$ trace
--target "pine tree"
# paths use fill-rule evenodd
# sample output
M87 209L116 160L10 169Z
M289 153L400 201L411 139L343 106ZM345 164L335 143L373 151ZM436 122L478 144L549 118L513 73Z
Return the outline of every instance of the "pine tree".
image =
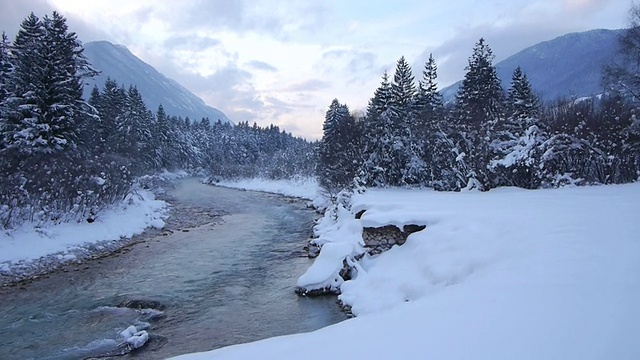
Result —
M385 174L385 167L390 161L386 155L388 146L392 140L391 130L392 126L389 114L389 108L392 102L391 85L389 81L388 73L384 71L380 86L375 90L373 98L370 99L363 125L363 132L361 145L363 149L363 162L361 166L359 177L368 186L385 186L387 182Z
M475 45L467 67L465 77L456 97L456 119L454 139L457 164L458 175L467 179L467 188L489 189L492 185L491 176L487 170L492 153L489 144L493 135L492 131L495 124L503 116L503 90L495 68L492 63L493 53L482 37Z
M90 101L90 104L95 107L100 115L100 121L97 125L95 131L100 135L101 141L105 145L104 152L111 153L116 153L118 149L124 147L127 140L118 135L118 129L121 125L128 100L126 90L111 78L107 78L103 87L102 93L95 103Z
M392 84L391 85L391 108L393 113L400 118L407 118L411 110L412 102L416 92L412 70L403 55L397 62Z
M13 67L10 58L10 44L5 32L2 32L0 39L0 151L4 148L5 142L1 134L3 134L7 115L8 117L7 108L7 104L9 93L8 84L9 86L9 77L12 76L12 71Z
M495 136L492 146L493 156L490 167L495 173L493 186L515 186L532 189L539 187L542 179L540 169L541 157L544 152L543 145L547 139L547 132L540 119L540 106L538 98L533 94L532 88L525 74L523 74L521 68L517 67L513 72L511 85L508 91L507 104L508 116L496 123Z
M475 45L467 67L465 68L466 72L462 85L457 94L456 101L459 122L479 127L502 116L503 110L503 90L495 68L492 63L494 57L493 52L482 37Z
M42 82L45 61L41 46L44 41L45 31L42 23L38 17L32 13L22 22L13 44L10 59L13 69L13 74L8 78L7 97L5 104L5 122L2 131L2 136L5 149L13 154L12 157L22 154L28 155L35 151L37 147L42 148L46 146L46 140L39 137L40 128L47 130L46 124L38 125L39 119L42 115L38 106L42 102L39 98L43 91Z
M12 61L15 68L10 87L12 101L8 104L10 123L4 136L9 146L24 154L39 153L48 154L67 150L74 151L77 147L77 121L91 110L82 98L83 79L95 74L82 54L83 50L74 33L69 33L65 19L54 11L52 17L45 16L42 21L32 13L22 24L13 46Z
M508 91L507 102L507 110L512 119L521 119L525 121L528 119L535 119L539 117L540 113L540 101L534 94L530 82L519 66L513 72L511 85Z
M155 154L155 164L158 169L171 169L177 165L178 152L179 150L175 145L175 134L170 123L170 121L162 105L159 105L156 115L155 127L153 133L153 143L152 147Z
M7 36L5 32L2 32L0 39L0 106L4 107L5 101L7 99L9 91L7 87L8 85L9 78L12 74L12 69L13 67L10 60L10 44ZM2 115L3 113L2 108L0 108L0 119L4 118Z
M440 190L450 190L456 188L455 184L456 180L452 175L452 144L448 134L451 130L446 113L442 96L438 90L437 79L437 65L431 53L423 71L423 77L419 84L414 104L415 118L413 131L421 150L420 154L425 164L425 176L426 184Z
M117 136L125 141L120 142L117 151L121 154L130 158L135 159L138 166L137 173L143 173L154 168L154 162L151 144L151 127L153 118L151 113L147 108L143 100L141 95L135 86L131 86L127 93L127 102L125 110L122 116L122 121L118 122Z
M347 106L339 103L338 99L334 99L331 104L326 114L323 126L323 137L319 144L318 156L319 156L318 176L320 184L329 191L333 192L338 191L350 185L354 178L359 164L357 151L359 147L355 121Z
M367 118L373 118L380 115L390 107L392 102L392 90L391 85L389 81L389 77L386 71L383 74L381 84L376 90L372 99L370 99L369 104L367 110Z

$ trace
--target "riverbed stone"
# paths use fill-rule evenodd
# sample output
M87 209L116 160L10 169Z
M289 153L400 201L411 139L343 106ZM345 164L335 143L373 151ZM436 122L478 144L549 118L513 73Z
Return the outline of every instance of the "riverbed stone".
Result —
M160 301L148 299L128 299L119 303L117 306L118 307L133 309L139 310L144 309L164 310L167 307L162 303Z

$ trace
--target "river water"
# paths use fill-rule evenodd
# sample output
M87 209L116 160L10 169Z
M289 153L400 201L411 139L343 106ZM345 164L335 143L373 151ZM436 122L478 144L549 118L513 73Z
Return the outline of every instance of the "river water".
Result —
M0 290L0 359L79 359L97 357L119 351L118 344L122 342L119 333L131 325L150 333L150 341L142 348L126 354L123 358L158 359L189 352L203 351L280 335L310 331L341 321L347 318L335 303L335 298L300 298L294 294L295 281L311 264L302 249L313 222L313 214L302 203L267 194L229 189L200 184L196 179L178 180L170 195L183 211L178 217L186 220L198 213L225 213L218 220L189 228L171 228L154 236L147 236L115 255L50 274L43 278L15 288ZM132 300L142 300L155 310L133 309L117 306Z

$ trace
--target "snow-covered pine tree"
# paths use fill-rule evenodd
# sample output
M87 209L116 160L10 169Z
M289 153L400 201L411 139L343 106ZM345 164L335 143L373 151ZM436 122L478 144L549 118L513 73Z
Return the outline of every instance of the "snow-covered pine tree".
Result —
M381 114L388 109L391 104L392 100L392 92L391 85L389 81L389 76L386 70L383 74L380 86L375 90L373 98L370 99L367 109L366 118L373 118Z
M448 136L450 125L445 115L444 102L441 94L438 90L437 77L437 65L431 53L424 67L414 102L414 118L412 131L416 143L420 149L419 153L425 165L425 178L427 186L432 186L440 190L448 189L448 185L452 181L449 179L452 155Z
M511 119L518 122L514 125L517 129L521 129L522 122L517 120L521 120L525 122L524 126L530 125L530 121L534 121L539 118L540 112L540 101L534 93L531 85L526 75L522 71L521 67L518 67L513 71L511 85L508 91L507 100L507 110Z
M393 138L391 157L395 160L387 170L387 175L390 185L396 186L401 185L425 185L427 172L421 155L421 148L419 139L413 133L415 118L415 105L416 89L411 68L403 55L397 62L391 87L391 99L390 114L392 127L391 131Z
M340 104L338 100L334 99L326 112L325 119L323 126L323 136L318 147L318 164L317 173L320 184L331 193L335 193L343 189L351 184L356 174L357 168L359 164L357 151L359 151L358 136L354 119L346 105Z
M10 43L7 36L4 31L0 36L0 121L2 121L3 115L3 108L6 100L8 96L8 82L11 75L12 69L12 65L10 59Z
M3 134L8 146L23 154L50 154L68 150L73 152L77 147L77 122L82 114L89 113L91 109L82 98L83 79L95 74L82 54L82 48L74 33L69 33L65 19L54 11L52 17L45 16L42 21L32 13L22 23L13 45L11 61L14 67L9 86L11 100L8 105L9 110L8 125Z
M398 116L399 119L403 119L405 121L412 109L412 105L416 90L411 68L404 57L403 55L397 62L396 67L391 85L391 99L390 103L393 114Z
M393 140L391 131L393 127L389 109L392 101L391 85L389 81L388 73L384 71L380 85L376 90L372 99L370 99L363 125L363 133L361 145L363 152L363 160L359 174L360 180L367 186L383 187L389 185L386 173L386 169L390 167L393 160L390 156L390 148Z
M151 144L151 129L153 118L152 114L147 108L141 95L135 86L131 86L127 92L127 102L124 113L122 115L122 121L118 122L118 126L116 131L118 138L122 139L117 149L118 153L129 158L134 159L137 166L136 173L143 173L154 168L153 155Z
M6 79L6 98L4 102L4 123L2 127L3 146L2 155L3 184L12 184L2 191L13 188L12 212L20 221L28 218L39 221L60 221L70 213L83 214L92 201L94 191L88 183L91 177L79 149L79 135L81 122L90 120L93 115L92 108L82 98L83 79L95 74L82 54L83 49L74 33L69 32L64 18L54 11L51 17L46 16L41 20L32 13L23 21L11 48L9 60L13 69ZM23 211L22 215L15 215Z
M174 166L174 162L177 157L177 151L173 145L175 135L173 134L169 119L162 105L159 105L156 114L156 119L152 133L153 134L152 149L154 153L154 164L157 169L169 169Z
M104 146L103 152L115 154L119 148L123 147L124 138L120 137L117 130L123 120L123 115L126 108L127 101L127 94L126 90L111 78L107 78L103 86L102 92L97 102L90 102L97 110L100 116L100 122L96 124L95 131L99 133Z
M491 177L487 169L491 155L490 143L494 125L503 115L504 93L493 62L493 52L482 37L475 45L467 67L463 82L456 96L456 118L454 140L457 152L457 171L460 177L466 178L466 188L477 188L485 190L491 187Z
M543 145L548 138L546 128L540 119L540 102L534 94L530 83L519 66L513 71L511 85L508 91L506 107L508 114L504 119L500 119L496 124L492 146L493 159L490 166L494 174L493 186L516 186L529 189L534 189L539 187L542 180L542 176L540 167L541 157L544 152Z
M0 39L0 152L4 147L4 140L2 135L5 124L7 113L6 109L9 92L8 88L9 78L12 72L12 65L10 59L10 43L5 32L2 32Z
M5 102L4 123L2 130L2 135L5 151L4 158L10 157L14 160L19 161L18 154L30 154L36 150L36 145L44 143L38 140L38 117L42 115L37 105L42 101L37 97L42 93L43 88L40 83L43 76L44 62L41 45L44 41L45 32L42 21L32 13L24 19L13 43L10 59L13 69L12 75L7 79L7 97Z
M75 33L69 32L65 17L54 11L51 17L47 16L43 17L43 24L46 32L45 41L43 45L46 59L44 73L45 92L49 96L44 96L46 109L45 114L45 122L51 126L53 139L60 139L70 149L76 148L78 144L73 144L74 140L78 138L79 122L84 121L92 122L95 117L94 110L83 98L84 79L95 76L98 72L91 67L87 59L83 54L83 49Z

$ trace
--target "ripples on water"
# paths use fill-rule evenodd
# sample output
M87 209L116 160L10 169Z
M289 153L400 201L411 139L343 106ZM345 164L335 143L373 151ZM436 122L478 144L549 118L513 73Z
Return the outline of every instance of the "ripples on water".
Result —
M122 340L118 334L131 325L147 330L152 337L147 346L135 353L135 359L156 359L188 352L202 351L273 336L310 331L346 319L332 298L298 298L293 291L296 280L312 262L301 251L312 225L313 213L298 202L289 202L271 195L201 185L196 179L186 179L179 182L172 194L182 204L213 212L225 212L224 223L215 225L208 224L182 231L175 229L170 236L157 236L133 247L128 253L90 263L87 271L50 274L50 279L44 279L25 286L23 290L3 291L0 295L0 359L77 359L121 351L118 347ZM163 305L162 311L121 308L116 306L129 299L152 300Z

